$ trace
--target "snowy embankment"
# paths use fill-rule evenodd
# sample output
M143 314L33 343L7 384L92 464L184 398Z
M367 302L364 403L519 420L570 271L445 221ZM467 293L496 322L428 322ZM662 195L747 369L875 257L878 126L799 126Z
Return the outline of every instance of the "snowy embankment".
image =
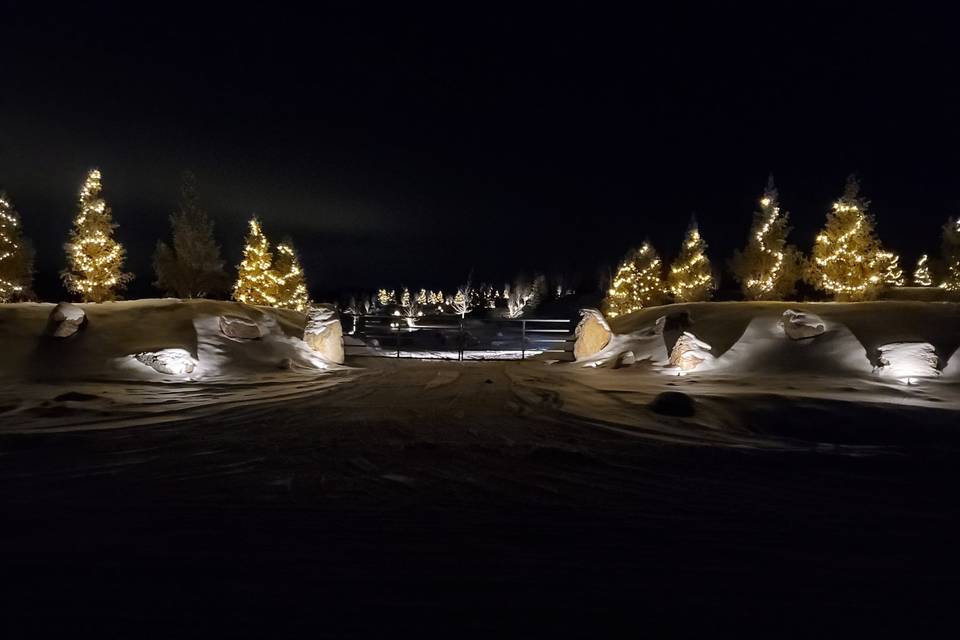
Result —
M906 375L960 379L960 304L885 301L858 303L808 303L744 302L679 304L651 308L610 321L611 340L597 352L580 359L580 366L608 366L628 353L628 360L648 363L667 374L712 373L758 378L768 376L819 377L836 378L897 375L902 368ZM696 341L702 357L689 368L678 366L677 341ZM895 353L893 363L882 354Z
M274 377L286 372L313 373L333 367L303 341L305 318L301 313L248 306L233 302L206 300L151 299L97 304L62 305L54 315L56 305L27 303L0 305L0 380L28 382L97 381L231 382Z
M832 447L831 443L885 446L923 437L935 438L953 430L960 404L960 304L884 301L864 303L700 303L659 306L608 321L593 312L587 313L578 333L595 347L579 354L577 363L550 365L548 375L528 368L510 372L517 392L530 402L548 402L579 422L659 441L748 447L761 446L806 447Z

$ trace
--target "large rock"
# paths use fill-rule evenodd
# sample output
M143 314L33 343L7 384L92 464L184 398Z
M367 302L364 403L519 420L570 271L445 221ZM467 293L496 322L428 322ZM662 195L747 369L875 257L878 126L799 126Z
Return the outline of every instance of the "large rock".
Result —
M712 348L710 345L700 340L690 332L683 332L676 342L671 352L669 360L670 365L678 368L682 371L689 371L695 369L706 361L713 360L714 356L709 352Z
M793 340L802 340L816 337L824 333L826 324L820 317L815 314L789 309L784 312L779 324L783 330L786 336Z
M582 317L575 330L576 340L574 347L575 360L579 361L594 355L602 350L608 345L613 334L601 312L595 309L582 309L580 313Z
M259 325L255 322L247 317L235 315L223 315L219 317L219 325L221 333L229 338L238 339L258 339L262 337L263 333Z
M86 319L85 312L79 307L71 303L61 302L54 308L49 317L47 331L48 335L58 338L67 338L77 333L86 323Z
M304 333L304 341L326 361L339 364L344 362L343 336L341 323L335 306L331 304L317 304L311 306L307 311L307 320Z
M136 360L162 374L175 375L188 375L196 369L198 362L186 350L178 348L171 348L153 352L142 352L133 356Z

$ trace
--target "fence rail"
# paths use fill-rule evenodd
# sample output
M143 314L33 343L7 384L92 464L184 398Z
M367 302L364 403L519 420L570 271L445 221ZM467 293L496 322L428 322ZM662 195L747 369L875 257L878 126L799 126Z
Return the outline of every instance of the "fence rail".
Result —
M454 360L479 359L525 359L530 355L549 354L556 360L572 360L573 337L570 319L548 318L463 318L455 316L425 316L414 318L392 315L357 315L352 317L353 325L346 335L355 339L346 341L347 355L407 358L434 358Z

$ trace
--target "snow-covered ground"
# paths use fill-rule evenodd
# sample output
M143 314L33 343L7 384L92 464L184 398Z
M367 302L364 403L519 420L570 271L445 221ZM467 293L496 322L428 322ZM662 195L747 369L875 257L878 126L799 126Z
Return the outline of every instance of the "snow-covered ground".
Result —
M618 334L609 350L590 362L550 364L548 354L529 361L448 362L356 356L341 367L312 365L299 340L303 317L218 302L162 300L84 306L90 322L74 337L58 342L42 337L51 305L0 305L0 500L6 520L0 531L0 557L8 590L3 624L79 628L115 620L119 635L186 629L204 637L251 634L273 638L286 620L306 620L329 637L386 637L439 622L448 637L494 637L505 623L532 637L617 635L624 628L674 637L678 626L698 626L698 638L725 626L741 635L744 619L768 621L773 638L798 628L823 638L823 616L850 621L856 637L868 629L889 630L891 614L934 620L954 607L960 569L952 560L960 530L954 507L960 456L957 305L892 302L846 305L714 303L649 309L610 323ZM687 331L709 347L710 359L681 375L666 364L677 323L656 331L659 316L689 311ZM162 375L130 355L179 348L197 361L193 373ZM823 320L823 334L792 342L776 324L787 309L800 309ZM228 340L212 322L224 314L256 318L270 338ZM633 350L634 365L610 367L616 349ZM664 404L656 398L671 390L691 404ZM874 371L885 360L909 373Z

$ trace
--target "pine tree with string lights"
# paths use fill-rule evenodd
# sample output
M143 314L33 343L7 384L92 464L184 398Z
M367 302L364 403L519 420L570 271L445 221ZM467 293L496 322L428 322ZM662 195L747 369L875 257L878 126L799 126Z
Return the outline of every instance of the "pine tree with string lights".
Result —
M662 278L662 262L656 251L648 242L644 242L641 247L630 252L621 263L612 281L603 305L606 315L614 317L631 313L646 307L658 304L663 300L664 284Z
M949 218L943 228L941 249L943 264L945 270L944 279L940 286L949 291L960 291L960 216Z
M273 255L268 241L257 218L253 217L249 222L249 228L244 250L244 257L238 268L238 276L233 288L233 298L240 302L253 305L272 306L277 303L277 284L273 268Z
M918 260L916 267L913 274L913 282L915 286L924 287L932 286L933 282L929 267L927 254L923 254Z
M116 299L118 290L133 279L133 274L122 271L126 251L114 238L114 231L117 227L112 218L110 209L101 195L101 171L92 168L88 173L79 197L79 210L70 233L69 240L64 246L67 256L67 267L61 273L61 277L70 292L78 294L84 302L102 302Z
M33 250L29 242L22 234L19 216L5 192L0 191L0 304L30 298L33 273Z
M771 174L760 202L760 210L755 212L747 244L743 251L736 251L730 262L730 268L741 287L744 297L748 300L781 300L795 292L795 285L801 274L801 256L795 247L786 243L786 239L791 229L788 225L789 214L780 210L778 192Z
M882 248L874 230L874 218L868 213L869 202L860 196L860 184L853 175L847 179L844 194L827 215L825 227L817 237L813 249L808 277L813 285L834 295L837 300L860 300L872 298L883 283L885 274L890 262Z
M298 254L293 245L292 240L287 239L276 246L276 254L272 268L276 285L276 302L273 306L304 312L309 304L309 298L304 271L300 263Z
M696 219L692 218L678 256L672 264L667 277L667 288L677 302L694 302L710 300L716 285L711 265L705 253L707 246L699 231Z

